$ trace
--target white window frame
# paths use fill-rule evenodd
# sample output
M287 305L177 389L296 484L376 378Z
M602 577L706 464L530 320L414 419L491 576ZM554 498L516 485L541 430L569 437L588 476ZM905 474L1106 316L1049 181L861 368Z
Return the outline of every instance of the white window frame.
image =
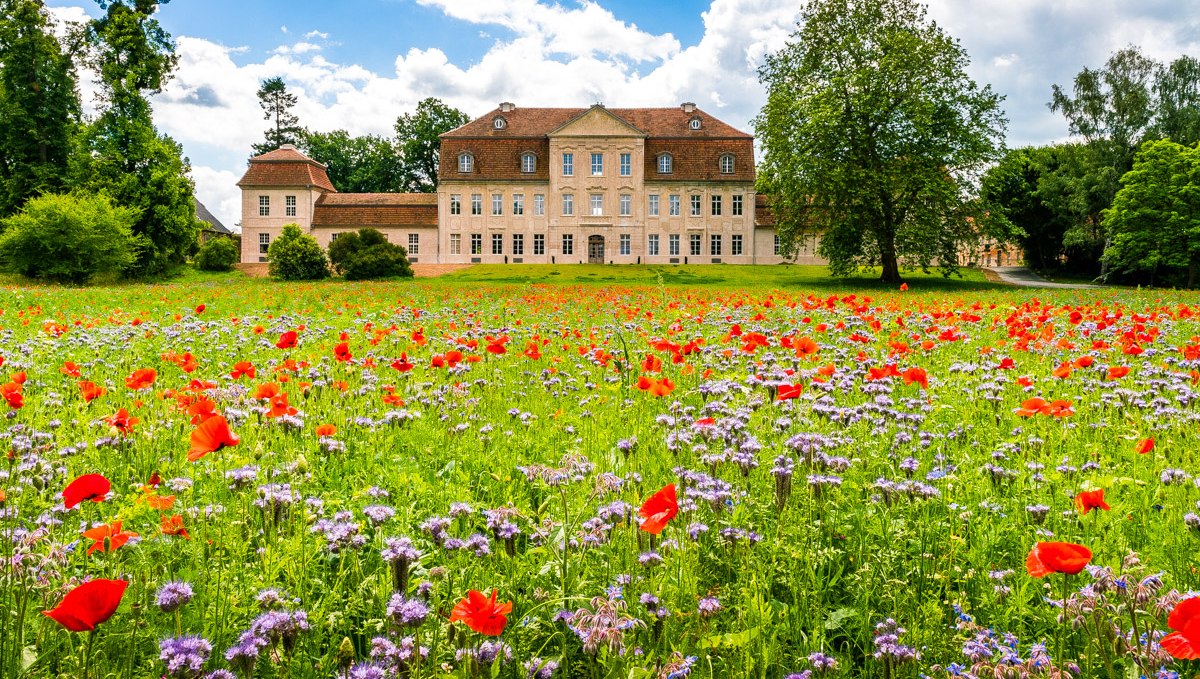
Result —
M523 234L512 234L512 254L515 255L524 255L524 238Z
M743 254L743 236L740 234L733 234L731 237L731 256L739 256Z
M632 194L620 194L619 199L619 216L631 216L632 212Z
M658 234L648 234L647 254L650 256L655 256L659 255L660 243L660 238Z
M545 213L545 194L534 194L534 215L539 216L543 216Z
M524 195L516 192L513 196L513 210L512 214L519 216L524 215Z
M462 211L462 194L450 194L449 211L450 215L460 215Z
M258 197L259 211L259 217L265 217L270 216L270 195L261 195Z
M470 236L470 254L474 256L482 255L482 234L476 233L472 233Z
M574 176L573 169L573 152L564 152L562 155L562 175L567 177Z
M690 216L694 217L698 217L702 216L702 198L700 194L690 194L689 198L690 208Z
M680 243L681 239L679 234L669 234L668 238L669 250L669 256L676 257L680 256Z
M562 212L563 216L574 216L573 203L573 194L562 194Z
M720 157L719 164L719 170L721 174L730 174L734 173L735 165L735 160L733 154L724 154Z
M473 193L471 196L471 216L478 216L482 215L482 193Z
M689 248L690 256L698 256L702 254L702 240L701 235L697 233L689 234Z
M722 256L723 245L722 240L722 236L719 234L710 234L710 255L716 257Z
M710 196L711 216L722 216L723 204L722 196L719 194L714 194Z
M591 193L589 197L590 214L593 216L603 216L604 213L603 208L604 198L603 194L597 193Z
M297 196L293 195L285 195L285 216L289 217L293 217L297 216Z
M527 152L521 155L521 171L524 173L532 173L536 172L536 155L531 152Z
M681 216L681 196L678 194L671 194L669 197L669 216Z
M458 172L465 174L474 172L474 162L473 155L468 152L459 153L458 160Z
M413 255L419 254L420 246L420 239L419 234L411 233L408 236L408 254Z
M449 243L450 249L450 254L455 255L461 255L461 234L450 234L450 239Z
M499 233L493 233L491 240L491 255L503 255L503 234Z
M271 237L269 233L259 233L259 254L267 254L270 245Z
M623 177L629 177L632 173L632 153L621 153L619 159L619 174Z
M663 153L658 156L657 162L658 172L660 174L673 174L673 158L671 154L667 153Z
M774 249L773 251L774 255L779 256L781 253L781 240L779 234L774 234Z
M627 256L631 254L631 234L619 234L619 254L623 256Z
M731 207L731 212L732 216L743 216L743 205L744 199L741 194L736 194L732 196Z
M603 158L603 153L594 152L590 154L590 160L591 176L603 176L604 171L603 168L604 163Z
M648 215L656 217L660 215L660 196L656 194L652 194L648 196Z
M573 234L563 234L561 239L562 253L564 255L574 255L574 245Z
M533 234L533 254L536 256L545 255L545 234Z
M503 193L493 193L491 196L492 207L491 216L503 216Z

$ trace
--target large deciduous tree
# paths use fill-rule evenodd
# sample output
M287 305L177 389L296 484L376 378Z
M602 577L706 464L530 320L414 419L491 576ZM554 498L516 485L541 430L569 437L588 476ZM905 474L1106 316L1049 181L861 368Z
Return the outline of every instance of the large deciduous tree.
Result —
M925 8L914 0L811 0L803 10L800 28L782 50L768 57L759 74L768 89L768 100L755 124L764 148L759 190L770 195L784 254L790 254L809 237L820 237L818 253L827 259L834 275L846 275L861 267L882 265L881 280L895 284L901 280L900 268L937 266L947 275L956 271L959 248L973 242L983 226L1004 226L1004 220L992 220L969 195L969 186L987 164L1000 156L1005 123L1000 97L987 86L980 88L965 73L969 58L959 43L926 18ZM990 234L1005 239L1007 232Z
M75 184L82 188L111 196L116 204L135 210L138 216L132 228L137 244L137 259L127 272L135 276L156 275L181 262L195 249L202 224L195 218L194 187L188 175L190 167L180 145L168 136L159 135L152 122L148 95L160 92L169 79L177 61L170 36L153 17L160 3L155 0L98 0L105 14L87 27L92 49L91 66L100 75L102 110L83 136L81 152L76 154Z
M345 130L336 130L329 133L304 132L299 146L307 156L324 164L330 181L339 191L356 193L401 192L406 190L406 174L403 162L394 144L388 138L372 135L353 137Z
M1169 140L1153 140L1145 143L1138 153L1132 169L1121 178L1122 187L1116 195L1111 208L1104 213L1104 224L1110 235L1110 244L1104 253L1104 260L1119 272L1148 272L1161 280L1176 272L1186 272L1186 286L1193 290L1200 281L1200 149L1184 146Z
M52 32L50 18L41 0L0 0L0 217L13 214L30 198L41 193L58 192L66 187L72 143L80 121L80 105L73 62Z
M436 191L440 146L440 135L463 125L471 120L466 113L447 105L435 98L427 98L418 103L415 113L401 115L395 123L396 141L404 167L406 191L430 193Z
M254 155L259 155L276 149L285 144L299 145L304 131L299 125L299 118L291 111L298 101L297 95L288 92L286 84L279 76L263 81L257 95L266 120L271 121L272 125L265 132L265 142L253 146Z

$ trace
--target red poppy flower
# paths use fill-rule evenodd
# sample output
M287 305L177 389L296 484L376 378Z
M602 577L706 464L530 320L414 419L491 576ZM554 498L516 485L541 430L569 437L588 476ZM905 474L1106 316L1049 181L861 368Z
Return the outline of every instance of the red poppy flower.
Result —
M270 399L279 394L279 386L274 383L263 383L265 384L258 385L252 395L253 398L258 399Z
M319 437L324 437L336 435L337 430L336 426L329 424L323 424L316 427L316 435Z
M105 389L97 385L93 382L87 381L80 381L78 384L81 394L85 402L90 402L105 393Z
M512 611L512 602L497 603L497 590L492 591L490 598L486 597L479 591L470 590L467 596L456 604L452 610L450 617L450 622L462 621L472 630L488 636L499 636L508 622L506 615Z
M1026 417L1030 417L1041 413L1048 404L1045 400L1039 397L1035 397L1022 402L1020 407L1013 412L1019 416Z
M349 362L353 357L348 345L348 342L343 341L336 345L334 349L335 359L341 362Z
M194 425L198 425L211 418L216 416L216 406L214 402L207 398L201 397L188 406L187 411L191 418L190 423Z
M174 536L180 536L190 540L190 536L184 526L182 516L178 514L169 517L164 515L161 519L160 529L163 535Z
M189 462L195 462L209 453L217 451L225 447L237 446L240 441L231 431L225 418L219 415L210 418L201 423L192 433L190 438L191 444L188 455Z
M153 385L157 375L156 370L149 368L135 370L130 377L126 379L126 386L132 390L140 390L148 388Z
M1110 510L1110 506L1104 501L1104 488L1091 491L1082 491L1077 494L1075 498L1075 504L1079 512L1085 515L1093 509Z
M1161 639L1160 644L1172 657L1179 659L1200 659L1200 597L1193 597L1184 600L1175 605L1168 618L1168 627L1173 631Z
M206 310L206 305L202 303L196 306L195 311L197 314L202 313Z
M1146 454L1152 451L1155 445L1155 438L1146 438L1138 441L1135 446L1135 451L1141 454Z
M508 335L503 335L497 338L487 337L488 344L485 348L486 352L497 355L502 355L507 353L505 345L509 340L510 342Z
M1063 362L1051 372L1053 376L1064 380L1070 376L1072 371L1071 364L1066 362Z
M80 376L80 367L71 361L65 361L60 370L60 372L65 375L76 378Z
M797 357L802 357L814 356L819 352L820 348L818 343L808 337L803 337L794 341L793 345L795 349L795 353Z
M638 514L645 519L641 524L641 529L654 535L660 534L665 527L678 513L676 490L674 484L669 484L646 500L640 509Z
M401 357L392 363L391 367L402 373L410 371L414 368L414 364L408 361L406 352L402 352Z
M298 335L295 331L286 331L280 335L280 337L275 346L281 349L296 348Z
M1106 376L1107 380L1115 380L1126 376L1130 372L1130 368L1126 366L1112 366L1107 369Z
M778 386L776 400L780 401L794 399L799 397L803 390L803 384L784 384Z
M903 372L902 376L905 384L908 385L915 383L919 384L923 389L928 389L928 382L927 373L923 368L915 367L911 367Z
M22 390L22 384L11 381L0 385L0 394L8 404L10 408L15 410L21 408L24 404Z
M231 372L231 377L234 379L238 379L244 376L251 378L256 377L256 370L252 363L245 361L241 361L234 365Z
M1015 363L1011 357L1005 357L997 364L996 369L1001 370L1010 370L1016 367Z
M94 473L81 476L70 483L62 493L65 508L70 509L85 501L102 502L111 489L111 484L103 475Z
M109 425L123 435L127 435L133 432L133 427L140 422L140 418L131 417L125 408L120 408L116 414L106 417L105 420Z
M298 411L288 403L288 397L287 393L281 393L270 399L270 410L264 415L269 418L275 418L287 415L295 415Z
M79 585L66 595L56 608L44 611L43 614L53 619L69 631L75 632L92 631L100 624L108 620L118 608L128 583L122 580L95 579Z
M95 541L86 553L90 555L97 551L114 551L125 544L133 537L137 537L137 533L122 531L122 521L118 519L111 524L106 524L92 528L82 533L83 537Z
M1073 575L1082 571L1087 565L1092 557L1092 552L1085 546L1073 543L1059 542L1038 542L1027 556L1026 564L1027 572L1033 577L1039 578L1054 573L1062 573Z

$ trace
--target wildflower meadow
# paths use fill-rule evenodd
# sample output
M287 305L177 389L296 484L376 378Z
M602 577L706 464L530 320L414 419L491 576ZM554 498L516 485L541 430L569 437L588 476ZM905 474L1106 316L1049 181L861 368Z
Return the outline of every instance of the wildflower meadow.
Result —
M225 679L439 677L600 678L1192 677L1200 666L1200 573L1196 571L1200 520L1200 303L1182 293L1125 290L905 289L872 290L646 285L466 285L444 282L298 285L235 281L110 288L5 287L0 297L0 677Z

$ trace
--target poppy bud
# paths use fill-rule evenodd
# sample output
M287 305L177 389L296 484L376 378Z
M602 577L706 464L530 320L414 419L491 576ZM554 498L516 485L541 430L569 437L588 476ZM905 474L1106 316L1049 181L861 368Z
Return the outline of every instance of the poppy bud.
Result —
M344 637L337 650L336 659L338 665L344 672L354 663L355 655L353 644L349 637Z

